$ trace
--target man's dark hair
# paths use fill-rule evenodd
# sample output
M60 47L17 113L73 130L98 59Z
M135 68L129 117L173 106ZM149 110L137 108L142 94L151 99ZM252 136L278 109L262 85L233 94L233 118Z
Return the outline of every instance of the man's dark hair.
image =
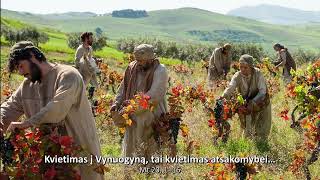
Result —
M285 47L279 43L277 43L273 45L274 49L276 47L281 49L285 49Z
M88 38L94 34L91 32L83 32L80 37L82 42L84 42L86 38Z
M19 49L12 50L10 53L9 58L8 67L8 71L11 72L15 71L16 67L21 60L29 60L32 58L32 54L34 55L35 59L36 59L40 62L43 62L47 60L45 56L37 47L33 46L27 46L27 47Z

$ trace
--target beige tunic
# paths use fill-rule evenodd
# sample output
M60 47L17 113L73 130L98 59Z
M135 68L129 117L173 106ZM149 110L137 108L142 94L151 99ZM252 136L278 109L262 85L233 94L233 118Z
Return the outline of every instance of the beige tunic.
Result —
M97 87L98 85L96 74L94 67L91 66L89 60L93 59L92 58L93 50L91 46L90 46L87 48L86 48L82 45L81 45L77 48L75 56L75 65L76 67L79 71L83 78L86 87L90 83L93 87Z
M269 134L271 127L271 102L262 111L254 113L250 115L240 115L241 128L245 130L246 135L256 135L261 138L266 139ZM252 100L257 102L261 98L262 98L266 95L267 89L266 81L263 75L259 69L255 68L254 71L253 78L248 96L253 97ZM222 96L228 99L237 88L242 96L246 96L248 89L251 76L247 77L243 75L238 71L233 77L229 85L225 91L224 91Z
M166 69L164 65L160 64L155 71L151 88L146 94L150 96L152 101L158 102L154 111L155 112L145 112L136 116L132 118L134 122L131 126L126 129L125 135L122 148L124 156L132 156L136 155L149 156L153 154L157 151L157 145L155 141L154 142L152 123L163 113L169 112L167 109L166 94L168 86L168 74ZM145 86L145 82L143 82L144 76L145 76L144 72L139 72L137 76L137 87L138 91L143 91ZM118 95L116 97L116 104L122 104L125 98L123 91L124 86L122 82L118 91Z
M45 123L64 123L66 127L68 135L74 138L75 142L81 146L90 153L96 155L100 155L100 145L96 130L95 122L89 103L81 76L75 68L66 65L54 64L54 66L43 79L41 83L33 83L26 78L19 87L9 99L1 105L1 122L3 122L6 128L12 121L17 121L21 115L25 115L30 123L35 126ZM87 167L83 166L80 168L82 179L86 180L101 179L103 177L94 172Z
M208 77L209 81L216 80L217 80L230 71L231 59L231 54L229 53L226 55L225 56L222 52L223 48L216 48L210 58L209 63L209 70Z
M93 50L91 46L90 46L87 48L85 48L82 44L77 48L75 56L75 65L77 69L79 68L80 64L80 60L83 56L87 56L88 58L92 58Z

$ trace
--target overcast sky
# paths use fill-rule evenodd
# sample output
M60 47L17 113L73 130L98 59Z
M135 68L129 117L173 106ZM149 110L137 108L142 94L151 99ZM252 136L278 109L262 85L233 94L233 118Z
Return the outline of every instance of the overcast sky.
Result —
M127 9L144 10L151 11L149 10L170 9L185 7L194 7L224 14L233 9L244 6L253 6L261 4L267 4L276 5L310 11L320 11L320 0L1 0L1 8L18 11L24 11L34 13L39 13L43 14L48 13L57 13L74 11L79 12L83 12L88 11L100 14L108 13L114 10Z

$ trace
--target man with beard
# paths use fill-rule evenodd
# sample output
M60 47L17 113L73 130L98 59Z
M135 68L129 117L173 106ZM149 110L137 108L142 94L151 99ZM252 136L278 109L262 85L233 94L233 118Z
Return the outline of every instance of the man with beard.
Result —
M222 47L216 48L212 54L209 61L209 69L208 74L209 86L212 87L214 82L215 81L223 78L224 80L229 70L230 72L231 58L231 46L230 44L226 44Z
M166 94L168 86L168 74L164 65L160 64L158 59L155 56L153 46L146 44L142 44L134 48L134 53L135 61L131 62L125 71L124 78L121 84L113 106L111 107L111 111L121 111L121 110L126 102L134 97L137 93L141 92L150 97L150 101L155 105L155 109L151 112L149 111L137 114L130 117L133 121L132 125L126 128L122 149L123 151L123 155L127 157L138 156L142 156L148 158L155 154L158 148L154 136L154 131L152 125L160 116L163 113L167 112Z
M7 101L1 104L1 129L11 131L17 128L22 129L33 127L37 127L44 124L54 127L58 127L59 132L65 132L61 134L70 136L74 139L75 143L79 145L90 154L96 155L100 156L100 145L97 134L95 123L85 91L85 87L80 74L76 69L70 66L47 62L46 58L42 52L29 41L17 42L11 49L8 65L9 73L17 72L25 78L18 88ZM81 164L79 168L82 179L103 179L103 177L92 170L92 168ZM27 116L25 121L18 121L22 115Z
M92 92L90 93L93 94L94 90L98 85L96 74L98 70L97 71L97 67L94 67L90 64L92 63L96 64L95 63L92 56L93 52L92 46L93 42L93 33L91 32L83 32L80 37L82 42L82 44L77 48L75 56L75 66L79 71L83 78L86 87L90 82L91 86L88 92Z

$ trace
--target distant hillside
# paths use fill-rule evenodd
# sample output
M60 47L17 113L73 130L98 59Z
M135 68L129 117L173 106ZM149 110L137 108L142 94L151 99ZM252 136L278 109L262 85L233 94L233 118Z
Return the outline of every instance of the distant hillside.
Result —
M214 43L223 40L233 42L253 42L262 44L265 47L271 49L272 44L276 42L280 42L291 48L301 48L320 49L320 33L318 33L319 25L315 24L309 27L307 32L304 27L300 27L273 25L241 17L228 16L204 10L193 8L180 8L180 9L152 11L148 12L148 17L134 18L120 18L114 17L110 14L100 15L96 15L89 13L65 13L56 16L56 19L52 14L44 15L40 15L28 13L18 12L2 9L1 14L3 17L7 17L29 23L36 26L49 27L57 29L66 32L92 31L99 26L110 39L118 39L128 37L154 37L186 43L191 42ZM62 16L64 18L57 18Z
M312 11L304 11L297 9L288 8L279 6L271 5L260 5L256 6L248 6L242 7L232 10L227 14L229 15L238 16L253 19L264 22L268 23L279 24L287 25L294 24L298 24L314 22L320 22L320 11L316 12Z
M90 12L70 12L66 13L57 13L42 15L38 15L36 16L43 17L45 19L58 20L62 20L79 19L88 18L98 16L97 14Z

